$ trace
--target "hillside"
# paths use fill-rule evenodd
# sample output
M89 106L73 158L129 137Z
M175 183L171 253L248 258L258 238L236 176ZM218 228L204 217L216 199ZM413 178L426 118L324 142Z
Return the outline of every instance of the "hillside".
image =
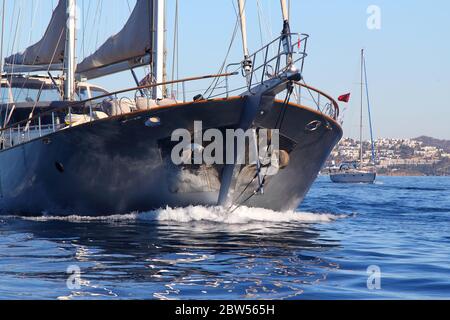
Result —
M415 175L438 176L450 176L450 141L446 140L441 140L425 136L414 139L400 139L382 138L374 141L377 167L379 173L385 175ZM358 141L350 138L343 138L338 145L333 151L327 163L327 167L331 167L337 164L354 161L358 161L360 156L360 145ZM364 147L363 162L370 163L372 158L372 153L369 141L364 141Z
M426 136L422 136L414 139L414 140L421 142L425 145L439 148L444 150L445 152L450 153L450 140L441 140Z

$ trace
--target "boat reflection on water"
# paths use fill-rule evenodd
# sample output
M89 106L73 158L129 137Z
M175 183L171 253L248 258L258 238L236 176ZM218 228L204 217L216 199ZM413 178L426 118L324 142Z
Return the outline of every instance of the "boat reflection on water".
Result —
M13 219L1 227L2 233L12 232L17 242L17 234L23 234L24 240L19 242L24 256L18 256L15 248L14 260L23 265L11 270L0 270L22 281L43 281L49 286L49 290L41 289L29 293L35 298L84 299L136 298L157 299L220 299L241 298L262 299L279 298L288 299L301 295L306 287L326 279L328 273L339 266L322 258L320 253L339 246L339 242L322 239L313 222L333 221L336 216L301 213L290 213L280 214L286 218L276 221L252 221L256 209L242 208L229 216L237 221L216 221L223 216L221 212L201 207L175 210L168 209L161 212L99 219L95 220L77 217L63 219L53 218L29 218ZM71 289L65 287L68 276L66 271L69 266L78 266L81 272L80 288ZM7 256L9 246L3 244L2 253ZM203 214L193 219L193 211ZM210 221L204 221L209 210Z

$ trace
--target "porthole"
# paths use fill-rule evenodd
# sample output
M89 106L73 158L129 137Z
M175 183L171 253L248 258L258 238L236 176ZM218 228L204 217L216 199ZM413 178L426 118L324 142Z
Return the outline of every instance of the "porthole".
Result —
M152 117L148 119L145 123L146 126L149 127L157 127L161 125L161 119L158 117Z

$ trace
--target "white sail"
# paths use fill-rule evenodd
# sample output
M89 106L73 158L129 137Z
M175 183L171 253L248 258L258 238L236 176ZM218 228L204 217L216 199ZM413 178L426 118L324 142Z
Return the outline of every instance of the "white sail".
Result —
M5 65L44 66L46 70L48 65L60 65L64 59L64 53L66 41L66 19L67 15L66 11L67 7L67 0L60 0L54 11L50 22L42 39L35 44L27 48L24 52L15 54L5 59Z
M152 30L154 30L153 21L153 1L149 0L137 0L136 5L129 19L121 31L107 40L97 51L83 60L77 67L77 73L89 79L129 69L131 67L148 63L148 59L144 62L142 58L151 54L153 50L152 41ZM103 67L103 71L98 70Z

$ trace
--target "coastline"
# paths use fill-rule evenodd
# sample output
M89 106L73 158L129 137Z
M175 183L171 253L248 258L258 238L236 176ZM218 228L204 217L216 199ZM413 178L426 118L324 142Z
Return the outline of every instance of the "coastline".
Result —
M382 174L378 174L378 176L383 177L450 177L450 175L428 175L421 173L406 173L403 172L399 173Z

